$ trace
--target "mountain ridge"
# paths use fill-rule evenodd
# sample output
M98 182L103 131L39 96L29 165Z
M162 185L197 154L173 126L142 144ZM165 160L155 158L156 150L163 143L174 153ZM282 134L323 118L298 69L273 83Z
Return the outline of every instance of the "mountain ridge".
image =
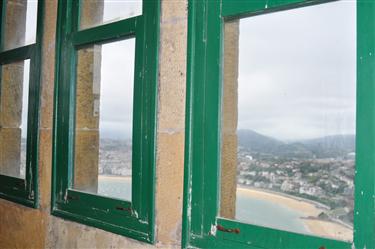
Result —
M319 158L340 157L347 156L348 153L355 151L355 135L332 135L311 139L307 139L290 142L284 142L273 137L264 135L253 130L247 129L241 129L237 131L238 139L238 145L252 152L264 154L270 154L282 157L311 158Z

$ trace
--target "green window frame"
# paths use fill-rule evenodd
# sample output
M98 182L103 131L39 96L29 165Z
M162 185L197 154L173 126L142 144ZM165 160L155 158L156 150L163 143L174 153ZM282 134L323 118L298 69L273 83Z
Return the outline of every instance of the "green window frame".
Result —
M97 26L82 30L78 30L79 16L82 1L64 0L58 2L58 21L57 25L55 101L54 116L53 180L52 189L52 214L64 218L150 243L154 243L154 176L156 131L157 91L157 71L159 24L159 1L143 1L143 14L141 15ZM136 37L135 53L133 121L132 178L132 202L78 191L72 188L73 181L75 97L75 78L78 49L91 44L101 44Z
M37 25L35 42L29 45L26 45L8 50L4 50L3 38L5 18L7 5L7 0L0 0L0 18L1 22L0 29L0 72L2 66L12 63L30 59L29 83L28 96L29 94L28 107L27 132L26 159L25 179L4 175L0 175L0 198L6 199L29 207L37 208L39 204L38 195L38 148L39 132L38 134L39 124L40 82L41 54L43 23L44 0L38 0L37 13ZM1 74L0 76L0 85L1 83Z
M223 25L225 20L256 15L329 2L324 0L222 0L218 1L206 0L197 1L189 0L189 7L187 98L186 111L187 115L186 120L185 161L183 232L183 248L315 248L375 248L375 200L375 113L373 109L375 102L375 59L373 55L375 48L375 1L357 0L357 85L356 152L355 198L354 223L354 245L347 242L300 234L269 228L252 225L218 217L219 206L220 146L220 126L221 80L223 36ZM216 228L219 226L230 229L238 228L240 232L229 233Z

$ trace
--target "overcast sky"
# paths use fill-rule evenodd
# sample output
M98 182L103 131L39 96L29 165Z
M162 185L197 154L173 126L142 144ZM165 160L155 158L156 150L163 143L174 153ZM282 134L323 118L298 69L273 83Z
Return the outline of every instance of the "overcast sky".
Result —
M356 26L355 1L340 1L331 3L308 7L247 18L240 21L239 105L238 129L252 129L261 133L283 140L290 140L310 138L336 134L355 134L356 54Z
M102 138L123 139L127 139L131 138L132 131L133 97L134 68L135 52L135 38L122 41L102 45L101 95L100 114L100 133ZM138 0L125 1L119 0L106 0L104 6L103 22L108 22L128 17L139 15L142 13L142 1Z
M343 0L336 2L247 18L240 20L239 95L239 129L252 129L261 133L284 140L304 139L336 134L355 134L355 112L356 42L355 1ZM105 45L102 48L101 93L102 95L100 107L101 113L100 127L102 137L123 138L130 137L132 124L132 86L134 70L134 39ZM142 12L141 1L106 0L104 7L104 22L137 15ZM35 41L36 0L31 0L27 14L28 26L26 36L28 41Z
M101 137L111 138L128 139L132 133L132 121L134 69L135 43L135 39L128 39L128 40L106 44L102 46L101 77L100 128ZM138 15L142 13L142 0L105 0L103 18L103 23L119 20L124 18ZM37 0L28 0L27 12L26 45L35 42L37 7ZM27 92L24 90L23 99L22 122L22 136L26 137L27 104L28 98ZM29 64L27 60L24 67L24 89L28 89L29 71ZM94 23L90 26L98 25L98 23Z
M102 45L101 89L100 110L100 133L102 138L125 139L131 138L132 130L133 86L134 78L135 38Z

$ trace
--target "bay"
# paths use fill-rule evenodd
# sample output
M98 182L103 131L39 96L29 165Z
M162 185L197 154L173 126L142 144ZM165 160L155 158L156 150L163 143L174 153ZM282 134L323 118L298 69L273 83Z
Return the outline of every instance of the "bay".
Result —
M236 215L236 219L242 222L247 223L284 230L305 234L309 234L309 232L305 226L302 219L299 218L304 216L302 213L271 201L256 198L237 191ZM131 201L131 177L114 177L100 176L99 179L98 194L125 200Z

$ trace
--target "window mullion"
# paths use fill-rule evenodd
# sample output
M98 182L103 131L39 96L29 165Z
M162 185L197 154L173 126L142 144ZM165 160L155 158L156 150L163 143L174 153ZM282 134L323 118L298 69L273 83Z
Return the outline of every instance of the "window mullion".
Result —
M110 40L114 40L125 37L129 36L133 36L135 33L137 21L140 17L139 16L108 24L95 27L80 31L74 32L72 33L72 37L71 41L74 46L80 46L89 44L94 43L99 43Z
M214 2L208 0L198 4L194 1L190 1L189 14L188 72L187 87L187 114L186 131L185 178L185 195L183 243L183 248L198 247L204 248L223 247L249 248L253 246L265 248L289 248L293 246L300 248L316 248L320 247L335 248L351 248L351 242L315 235L293 232L245 223L230 217L224 218L218 212L220 201L220 163L221 134L215 131L221 131L221 89L222 73L224 65L221 61L223 54L223 31L222 22L228 19L234 19L276 11L330 2L330 0L276 0L244 1L223 0Z
M0 65L8 64L14 62L22 60L29 59L32 57L32 54L35 49L36 44L33 44L29 45L14 49L3 52L0 53Z
M86 11L95 17L85 17L85 1L62 1L59 6L59 14L57 46L61 46L58 55L57 68L58 66L55 122L54 127L56 133L54 155L54 214L150 243L154 242L153 215L153 194L154 140L155 121L148 118L156 113L155 104L157 65L152 62L156 59L158 35L157 31L159 4L153 1L146 4L141 15L105 24L95 14L99 15L103 7L99 2L97 12ZM89 153L98 153L99 122L103 122L99 117L98 103L105 103L109 93L115 98L124 90L124 103L130 105L130 92L133 92L132 101L132 131L125 137L115 138L126 142L131 133L131 160L131 200L116 194L110 196L98 191L99 175L95 168L99 159ZM105 71L113 75L121 71L125 72L115 80L105 79ZM119 89L116 94L103 90L106 83ZM109 69L111 59L117 68ZM113 46L117 46L116 56L113 55ZM99 22L86 25L89 20ZM143 21L148 18L148 27ZM118 115L127 115L119 110ZM90 139L91 143L84 143ZM107 138L103 134L103 140ZM101 113L102 117L107 117Z
M0 27L0 70L3 74L1 67L21 63L25 61L29 61L28 77L23 80L23 94L28 95L27 102L22 103L28 107L27 114L27 120L21 121L26 123L27 129L25 154L26 152L25 173L24 178L20 178L5 174L0 176L0 197L23 204L30 207L38 207L38 172L37 168L38 158L38 130L39 110L40 66L42 33L43 29L44 1L40 0L37 5L35 40L32 44L26 45L26 42L22 43L3 51L4 45L5 28L9 29L14 28L12 25L17 25L17 20L12 20L10 26L6 28L7 2L4 0L0 0L0 18L1 22ZM9 78L11 84L18 85L21 72L18 70L17 79ZM9 34L22 32L15 30L8 30ZM25 86L25 79L28 83L28 87ZM0 74L0 85L4 84L1 80ZM13 139L19 139L14 136Z
M334 1L338 0L269 0L247 1L240 1L226 0L222 0L222 17L229 18L235 16L237 17L242 16L246 16L260 14L266 12L277 11L281 9L289 9L294 8L311 5L315 5L321 3L325 3Z

